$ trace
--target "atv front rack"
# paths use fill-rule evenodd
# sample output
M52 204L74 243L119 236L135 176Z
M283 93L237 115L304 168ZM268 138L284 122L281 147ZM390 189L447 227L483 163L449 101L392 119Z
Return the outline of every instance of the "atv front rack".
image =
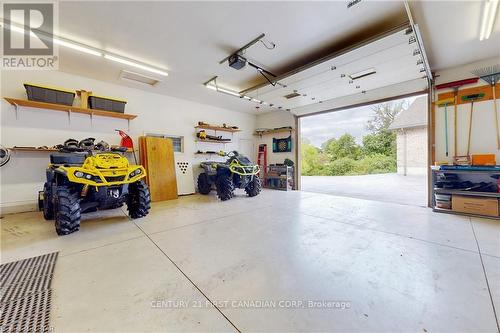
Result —
M234 164L230 164L229 166L229 170L233 173L237 174L241 176L252 176L257 175L260 171L259 165L243 166L236 163Z

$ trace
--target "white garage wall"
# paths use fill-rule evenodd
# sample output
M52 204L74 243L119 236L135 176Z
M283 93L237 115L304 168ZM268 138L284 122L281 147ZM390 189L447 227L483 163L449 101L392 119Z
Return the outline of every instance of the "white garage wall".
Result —
M474 109L471 146L471 154L479 154L492 153L496 154L497 165L500 163L500 151L497 149L496 138L495 120L493 100L474 103ZM445 151L445 132L444 109L436 106L435 115L435 145L436 161L440 162L443 161L452 162L454 153L453 148L454 141L453 130L454 117L453 106L448 108L449 156L447 157ZM444 83L474 77L471 72L475 69L500 64L500 57L490 59L462 66L441 71L437 73L436 84ZM468 129L470 110L470 104L462 104L458 106L457 118L458 124L458 155L465 155L467 151L467 145ZM464 89L487 84L481 80L475 85L469 85L462 87ZM500 96L498 96L496 101L498 110L500 111ZM436 100L439 93L450 91L444 89L436 92Z
M110 96L127 100L126 113L137 114L137 118L131 121L129 134L133 137L137 149L137 137L145 133L158 133L184 136L184 154L176 155L196 163L206 158L195 157L194 152L199 149L221 150L222 146L215 145L197 146L195 142L195 124L200 121L216 124L226 123L239 126L243 131L234 134L233 143L227 145L226 149L239 149L239 143L255 139L253 134L256 122L256 115L242 113L148 92L90 79L58 71L3 71L1 81L1 96L26 99L26 94L22 83L30 82L73 90L82 89L93 91L96 95ZM94 117L92 126L88 115L71 114L71 124L66 113L38 109L20 108L19 119L16 120L14 107L1 98L1 144L7 147L18 146L52 146L62 142L68 138L82 139L88 137L94 137L98 140L104 140L111 144L119 144L120 139L115 129L127 129L127 120L98 117ZM42 187L48 162L48 154L40 152L33 153L13 152L11 161L0 170L1 181L0 204L3 213L35 209L37 193ZM194 165L196 175L197 165Z
M297 148L297 143L295 139L294 133L292 133L292 152L286 153L273 153L272 150L273 138L285 138L289 136L288 132L264 135L261 137L256 136L256 141L254 157L255 161L257 158L257 151L259 144L267 144L268 156L268 164L283 163L286 158L290 159L296 163L295 158L295 151ZM256 128L275 128L289 126L295 127L295 120L293 115L286 111L278 111L259 115L257 115Z

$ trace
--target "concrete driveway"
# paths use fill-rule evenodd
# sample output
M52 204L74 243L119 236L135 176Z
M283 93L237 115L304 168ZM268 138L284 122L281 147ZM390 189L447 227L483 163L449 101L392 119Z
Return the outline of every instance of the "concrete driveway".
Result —
M379 174L355 176L302 176L301 180L302 191L321 193L386 202L390 202L409 205L427 206L427 176L407 176L399 175L395 174Z

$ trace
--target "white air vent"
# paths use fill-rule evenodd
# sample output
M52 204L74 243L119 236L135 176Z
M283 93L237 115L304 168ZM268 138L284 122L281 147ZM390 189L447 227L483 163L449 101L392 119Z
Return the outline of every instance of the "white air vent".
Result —
M122 70L120 76L121 79L124 80L142 84L152 86L154 86L161 81L155 78L132 72L124 70Z

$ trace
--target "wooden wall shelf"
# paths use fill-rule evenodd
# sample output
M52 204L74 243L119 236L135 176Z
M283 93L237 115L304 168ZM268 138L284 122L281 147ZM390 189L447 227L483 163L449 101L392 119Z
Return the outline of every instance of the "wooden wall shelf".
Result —
M130 120L135 119L137 115L119 113L101 110L89 109L65 105L48 103L18 99L5 97L4 99L12 105L15 106L16 116L17 119L18 107L24 107L37 108L50 110L63 112L67 112L69 116L73 113L87 114L91 117L91 121L93 116L97 116L113 118L124 119L130 122Z
M197 129L201 129L219 131L230 132L232 133L238 132L242 131L239 129L235 129L222 127L218 126L202 125L198 125L194 127Z
M206 139L204 140L199 139L197 140L196 141L196 142L203 143L211 143L224 144L231 143L231 141L222 141Z
M257 136L267 135L271 134L280 133L288 133L292 134L294 131L294 129L291 129L286 128L282 129L271 129L263 131L255 132L254 135Z
M458 93L458 101L457 105L466 104L471 104L467 101L462 101L461 97L472 94L483 93L485 94L484 98L476 101L475 103L483 102L485 101L489 101L493 99L493 93L492 89L490 85L484 85L470 88L459 89ZM438 99L436 100L441 100L449 98L453 98L454 96L453 92L438 93ZM498 100L500 97L500 83L497 83L495 87L496 97ZM450 104L449 107L454 105Z
M27 152L55 152L59 151L57 149L47 148L40 148L22 147L12 147L7 149L14 151Z
M50 148L41 148L21 147L9 147L11 148L7 148L12 151L27 152L56 152L60 151L58 149ZM134 151L135 150L129 149L127 149L126 153L133 153Z

